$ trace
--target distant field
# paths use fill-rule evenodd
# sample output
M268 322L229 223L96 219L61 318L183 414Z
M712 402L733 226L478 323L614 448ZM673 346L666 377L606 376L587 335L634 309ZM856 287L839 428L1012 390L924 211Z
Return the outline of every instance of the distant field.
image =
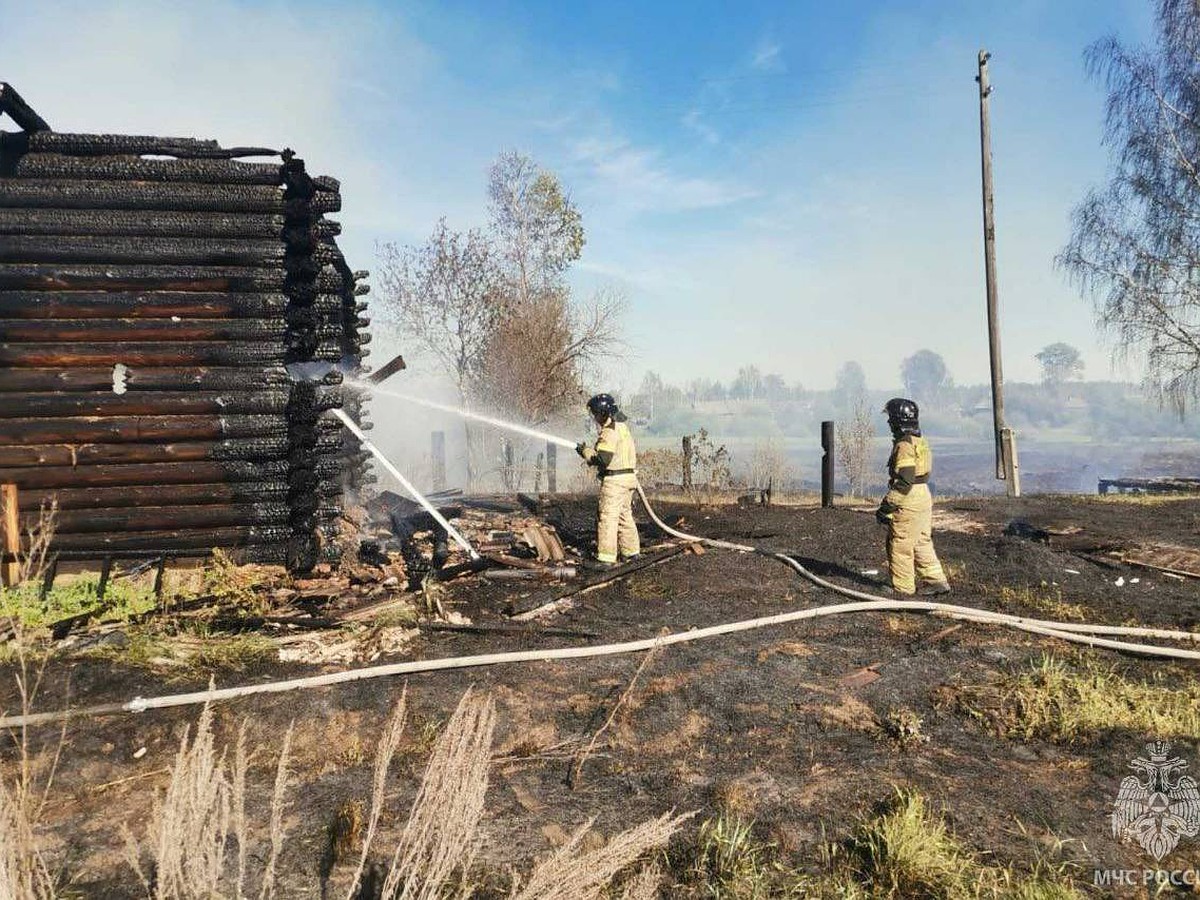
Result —
M1141 439L1115 443L1087 438L1057 435L1051 440L1018 437L1018 453L1023 489L1027 492L1097 493L1098 478L1200 475L1200 441L1185 439ZM946 493L1004 493L1004 483L995 480L992 443L934 436L930 437L935 452L935 487ZM779 438L773 439L786 453L800 487L811 488L819 486L821 455L818 434L811 439ZM743 472L761 439L739 437L717 441L728 448L735 477ZM869 469L876 474L873 490L882 488L890 442L882 438L876 440ZM639 447L647 449L667 447L678 450L678 439L639 434Z

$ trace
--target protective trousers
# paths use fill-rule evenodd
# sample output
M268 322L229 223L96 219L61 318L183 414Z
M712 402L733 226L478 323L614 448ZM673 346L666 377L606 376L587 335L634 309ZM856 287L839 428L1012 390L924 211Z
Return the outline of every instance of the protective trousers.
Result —
M917 578L932 583L945 583L946 577L934 549L931 532L932 498L927 485L920 484L914 486L903 498L903 505L891 515L887 543L887 554L892 587L899 594L915 594Z
M640 553L639 537L632 510L632 504L637 482L636 475L614 475L601 479L598 512L597 541L597 559L602 562L615 563L619 554L627 559Z

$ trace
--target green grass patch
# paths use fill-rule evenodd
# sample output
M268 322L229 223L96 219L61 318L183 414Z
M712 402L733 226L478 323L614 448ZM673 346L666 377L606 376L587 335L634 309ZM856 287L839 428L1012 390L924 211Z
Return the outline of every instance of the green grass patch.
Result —
M103 601L98 598L99 575L93 574L61 578L43 599L40 595L40 584L33 580L10 588L0 589L0 619L16 619L27 628L45 627L65 618L101 609L100 619L121 621L154 608L156 602L152 587L133 579L112 579L108 583Z
M1009 587L1005 585L999 589L997 597L1001 605L1006 608L1018 607L1023 611L1031 611L1042 617L1060 621L1085 621L1088 617L1088 611L1082 606L1064 600L1061 587L1057 585L1043 582L1038 586Z
M1025 867L988 865L961 844L942 816L920 793L898 789L885 805L858 823L847 840L822 843L818 871L800 871L787 865L774 844L757 841L752 824L727 811L701 825L693 858L679 882L680 896L732 900L758 900L762 898L811 898L817 900L898 900L917 897L932 900L1079 900L1085 895L1075 887L1076 865L1052 860L1036 844L1031 863ZM1052 853L1057 859L1064 845L1059 841Z
M1002 677L996 685L959 688L958 699L967 711L992 724L1003 735L1026 739L1038 737L1063 742L1081 739L1116 727L1167 738L1200 739L1200 682L1183 678L1175 685L1166 673L1157 672L1147 680L1131 677L1084 657L1075 664L1046 653L1025 669Z

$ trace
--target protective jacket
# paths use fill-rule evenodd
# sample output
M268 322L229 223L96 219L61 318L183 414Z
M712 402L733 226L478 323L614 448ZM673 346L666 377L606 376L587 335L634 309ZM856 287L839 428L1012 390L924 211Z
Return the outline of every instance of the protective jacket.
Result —
M895 441L892 453L888 463L889 487L885 502L895 507L908 509L927 508L931 505L932 500L928 485L932 469L932 452L925 438L918 435L905 435Z
M630 482L636 473L636 449L632 433L627 423L627 417L622 413L618 413L602 427L592 453L586 457L590 465L597 466L600 479L604 479L628 475Z

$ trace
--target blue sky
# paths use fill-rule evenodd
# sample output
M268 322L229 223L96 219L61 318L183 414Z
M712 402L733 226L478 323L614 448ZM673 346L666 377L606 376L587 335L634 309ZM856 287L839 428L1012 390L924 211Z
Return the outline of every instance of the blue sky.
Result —
M942 353L958 382L986 381L975 58L980 45L991 49L997 232L1006 375L1019 381L1037 377L1033 353L1060 339L1081 347L1091 378L1138 377L1137 369L1114 369L1092 326L1091 310L1051 267L1076 201L1106 173L1107 155L1099 140L1104 94L1084 77L1082 50L1107 32L1137 43L1150 38L1150 4L1131 0L1017 0L1013 2L555 3L177 3L0 0L3 55L0 70L57 129L171 133L294 147L313 171L334 174L344 182L343 245L355 267L372 267L375 241L417 242L442 215L456 228L483 224L487 165L502 149L521 149L560 174L583 211L589 241L574 280L581 295L604 286L622 290L628 301L626 354L597 379L607 388L632 388L648 367L675 381L700 376L729 378L747 362L812 387L828 387L843 360L858 359L875 387L897 386L900 360L924 346Z

